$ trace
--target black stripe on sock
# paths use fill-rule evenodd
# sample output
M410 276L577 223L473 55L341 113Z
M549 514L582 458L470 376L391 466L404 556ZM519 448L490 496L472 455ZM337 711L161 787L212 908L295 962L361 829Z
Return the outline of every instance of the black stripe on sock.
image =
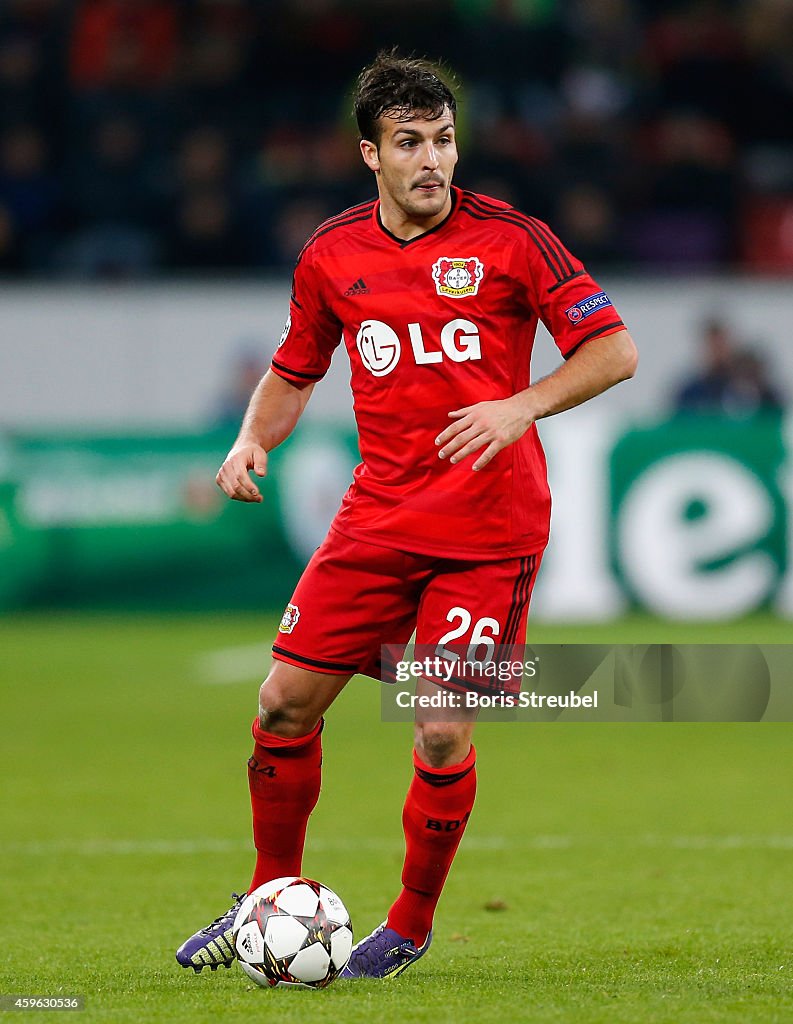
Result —
M475 768L475 762L468 767L458 772L449 774L440 775L429 772L415 765L415 774L421 779L431 785L437 787L441 787L453 784L458 782L469 774Z

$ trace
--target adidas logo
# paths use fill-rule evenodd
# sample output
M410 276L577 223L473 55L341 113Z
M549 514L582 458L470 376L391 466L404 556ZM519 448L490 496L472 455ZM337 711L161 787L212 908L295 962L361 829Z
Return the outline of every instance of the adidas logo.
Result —
M241 945L244 950L248 955L253 956L254 951L253 948L253 944L249 934L242 939Z
M360 278L350 286L345 292L345 296L355 296L369 294L369 290L362 277Z

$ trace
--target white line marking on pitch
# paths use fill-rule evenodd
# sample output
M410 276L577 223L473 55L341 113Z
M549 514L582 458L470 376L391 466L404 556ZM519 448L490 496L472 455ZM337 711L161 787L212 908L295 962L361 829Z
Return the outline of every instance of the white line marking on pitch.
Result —
M611 849L622 847L646 847L698 851L761 850L793 850L793 835L732 835L718 836L696 835L618 837L557 834L529 837L524 840L500 836L470 836L465 838L462 849L472 852L495 851L534 851L607 847ZM251 839L207 839L164 839L132 840L126 839L52 840L8 842L0 843L0 855L49 856L59 854L81 856L132 855L157 855L178 856L220 853L249 852L253 848ZM400 839L377 839L370 836L351 839L309 839L307 847L310 852L350 852L361 851L390 853L401 852L403 845Z

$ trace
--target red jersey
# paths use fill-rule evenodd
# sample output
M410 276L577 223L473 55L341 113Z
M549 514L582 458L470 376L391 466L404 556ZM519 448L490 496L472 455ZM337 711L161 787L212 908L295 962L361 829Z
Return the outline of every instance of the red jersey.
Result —
M545 323L565 359L590 340L624 328L608 296L544 224L499 201L453 187L451 212L441 223L408 242L393 235L381 224L377 200L352 208L322 224L304 246L295 270L289 320L271 365L274 372L297 386L321 380L342 337L350 357L352 390L362 460L332 526L342 534L368 543L419 553L471 560L508 558L542 551L548 540L550 505L545 459L535 425L476 474L471 469L475 456L455 465L439 458L435 439L449 424L448 412L483 401L508 398L530 385L530 360L538 319Z

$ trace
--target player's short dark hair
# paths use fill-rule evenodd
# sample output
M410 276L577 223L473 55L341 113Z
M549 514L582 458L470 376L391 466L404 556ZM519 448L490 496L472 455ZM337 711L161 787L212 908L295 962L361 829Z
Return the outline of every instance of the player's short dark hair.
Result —
M373 63L363 69L358 79L354 100L354 110L361 137L379 145L381 130L379 119L386 114L400 120L408 120L417 113L431 121L440 118L448 107L454 120L457 105L450 78L437 66L422 58L402 56L396 49L380 52Z

